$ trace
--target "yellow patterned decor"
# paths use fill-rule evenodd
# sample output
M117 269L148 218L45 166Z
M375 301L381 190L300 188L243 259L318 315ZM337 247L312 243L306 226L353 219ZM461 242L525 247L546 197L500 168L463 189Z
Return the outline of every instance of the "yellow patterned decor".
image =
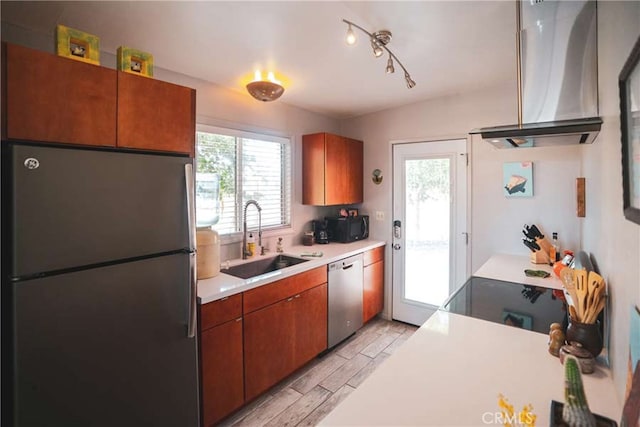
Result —
M69 58L97 65L100 64L99 37L62 25L58 25L56 33L56 50L58 55Z
M535 424L537 417L532 411L533 408L531 404L525 405L520 412L516 413L513 406L504 395L500 394L498 396L498 405L500 409L500 413L496 414L495 421L497 423L501 423L506 427L535 427Z
M149 53L128 47L120 46L117 50L117 69L122 71L147 77L153 77L153 56Z

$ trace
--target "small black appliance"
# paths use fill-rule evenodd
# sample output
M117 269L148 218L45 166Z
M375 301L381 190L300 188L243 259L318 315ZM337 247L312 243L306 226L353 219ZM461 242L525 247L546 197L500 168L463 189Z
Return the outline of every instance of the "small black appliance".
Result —
M359 215L355 216L328 218L328 235L329 241L344 243L347 243L367 239L369 234L369 215Z
M329 244L328 225L328 221L325 219L321 220L316 220L312 221L312 229L314 233L315 243L320 244Z

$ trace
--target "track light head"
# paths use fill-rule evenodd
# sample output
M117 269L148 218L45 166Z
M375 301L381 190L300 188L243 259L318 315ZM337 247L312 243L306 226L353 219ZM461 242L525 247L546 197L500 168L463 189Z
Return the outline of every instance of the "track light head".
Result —
M355 35L353 30L353 26L369 36L373 53L376 58L381 57L386 50L388 52L389 56L385 70L387 74L391 74L395 72L394 61L402 68L407 86L410 89L415 87L416 83L411 78L405 67L387 46L390 42L393 34L387 30L382 30L372 33L369 32L353 22L343 19L342 21L348 25L347 36L347 44L352 45L355 43Z
M391 56L390 54L387 62L386 71L387 75L395 72L393 61Z
M377 58L381 56L382 56L383 52L384 54L383 50L377 42L376 40L372 39L371 40L371 44L374 56Z
M352 27L350 23L347 32L346 41L348 45L354 45L356 41L356 37Z
M415 87L416 83L411 78L409 74L405 71L405 78L407 86L410 89L414 87Z

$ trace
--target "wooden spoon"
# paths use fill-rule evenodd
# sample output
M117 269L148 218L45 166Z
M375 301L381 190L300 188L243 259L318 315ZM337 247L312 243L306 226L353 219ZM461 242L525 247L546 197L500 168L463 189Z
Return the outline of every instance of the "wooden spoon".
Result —
M590 311L590 308L595 308L598 302L596 299L596 295L599 287L604 280L599 274L594 271L590 271L588 274L587 284L587 288L588 294L586 301L586 310Z
M562 281L568 293L571 298L571 302L570 307L574 307L573 314L570 310L571 318L575 320L580 321L580 319L577 315L578 305L578 296L576 292L576 288L574 283L575 277L573 268L566 267L560 271L560 276Z
M574 270L574 284L576 287L576 292L578 300L577 313L582 320L579 321L584 322L584 320L586 309L586 299L588 295L587 282L587 271L583 269L579 270Z

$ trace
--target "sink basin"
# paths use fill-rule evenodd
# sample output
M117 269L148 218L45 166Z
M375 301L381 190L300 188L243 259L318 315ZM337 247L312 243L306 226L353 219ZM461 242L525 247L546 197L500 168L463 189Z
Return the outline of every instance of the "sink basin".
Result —
M221 270L221 272L240 278L245 279L251 278L257 276L304 262L309 261L306 259L283 255L279 255L274 257L260 259L258 260L230 267L231 268Z

